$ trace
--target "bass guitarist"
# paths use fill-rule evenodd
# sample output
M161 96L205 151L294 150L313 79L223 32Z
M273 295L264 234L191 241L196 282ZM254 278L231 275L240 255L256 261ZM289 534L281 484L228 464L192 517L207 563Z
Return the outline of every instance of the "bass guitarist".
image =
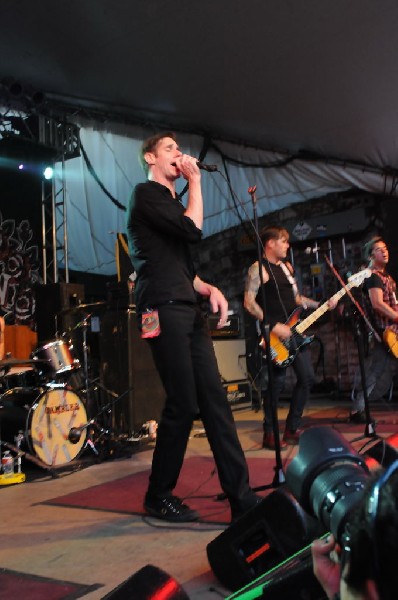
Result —
M263 245L262 276L264 287L266 308L265 321L269 325L271 334L286 344L292 336L292 331L287 322L291 313L299 306L308 309L315 309L319 306L318 302L300 295L294 278L292 265L285 260L289 246L289 234L286 229L278 226L267 226L261 232L261 240ZM301 418L314 381L314 373L309 346L304 344L297 353L292 364L297 380L293 391L285 429L280 445L281 449L285 449L287 445L295 445L299 442ZM261 322L265 319L262 306L261 284L258 260L249 267L246 280L244 298L244 307L254 318ZM263 428L264 432L262 447L275 450L275 441L272 420L272 407L266 392L266 367L264 366L262 380L262 396L264 412ZM273 366L273 399L277 403L285 382L286 367ZM328 308L333 308L338 304L336 300L330 299Z
M396 283L387 270L387 265L389 261L389 252L386 244L380 236L374 236L364 245L363 252L365 259L368 260L372 275L364 284L364 301L370 321L383 340L382 342L375 341L373 350L369 358L366 371L366 382L369 402L373 402L381 399L390 389L394 376L398 371L398 307L396 293ZM353 398L353 409L349 417L351 422L358 423L366 423L363 392L359 390Z

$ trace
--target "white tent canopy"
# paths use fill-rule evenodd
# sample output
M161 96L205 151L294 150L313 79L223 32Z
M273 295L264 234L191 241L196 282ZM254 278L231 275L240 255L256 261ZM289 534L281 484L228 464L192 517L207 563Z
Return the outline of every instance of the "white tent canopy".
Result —
M251 209L247 188L256 183L259 215L293 203L354 186L378 193L394 193L397 170L398 86L396 58L398 54L398 3L394 0L351 0L345 3L334 0L203 0L199 3L182 0L44 0L34 3L28 0L4 0L0 5L2 32L0 39L0 100L14 102L11 81L22 83L22 95L35 110L65 115L83 124L81 138L94 169L107 191L125 205L132 186L143 178L136 161L139 140L155 129L173 128L182 132L180 139L183 149L199 156L205 141L213 141L224 156L211 145L205 161L227 167L232 188L241 202ZM67 160L70 267L97 272L114 272L113 231L124 230L124 213L108 199L88 172L82 159ZM206 206L205 236L230 227L246 216L243 209L235 209L229 188L219 173L204 174ZM304 152L318 158L314 161L291 159L282 168L256 168L240 166L239 161L252 165L264 165L285 160ZM40 105L35 104L34 91L44 92L46 101Z
M221 150L222 154L212 149L207 153L204 162L217 165L219 171L214 173L203 172L202 177L205 205L204 236L211 235L253 218L253 204L247 188L256 184L257 211L258 217L298 202L354 187L382 195L393 188L393 178L378 172L341 165L295 159L281 167L263 168L236 165L227 159L223 162L222 155L247 164L283 165L287 159L285 155L253 149L230 143L217 141L216 145ZM68 242L69 250L69 269L106 274L115 273L115 233L125 230L126 213L112 201L89 171L83 157L66 161ZM81 130L81 141L93 169L110 195L125 207L133 187L145 177L137 158L142 139L150 132L133 127L123 135L84 126ZM182 150L198 157L204 140L194 135L180 134L179 139ZM180 192L186 183L182 178L179 187Z

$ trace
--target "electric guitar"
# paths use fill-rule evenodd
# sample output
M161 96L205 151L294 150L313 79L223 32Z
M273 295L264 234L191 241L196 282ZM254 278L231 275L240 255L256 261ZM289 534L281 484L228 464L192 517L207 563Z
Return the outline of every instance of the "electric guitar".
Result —
M315 336L307 336L303 335L305 331L323 315L329 308L328 304L329 300L338 300L345 295L346 291L354 287L360 286L366 278L370 277L372 273L370 269L365 269L353 275L348 279L348 283L307 317L304 320L300 321L299 317L303 307L296 308L285 323L292 331L290 339L282 340L275 334L271 330L270 337L271 358L274 364L280 367L287 367L293 362L298 352L301 347L312 342ZM260 345L266 351L264 338L261 336Z

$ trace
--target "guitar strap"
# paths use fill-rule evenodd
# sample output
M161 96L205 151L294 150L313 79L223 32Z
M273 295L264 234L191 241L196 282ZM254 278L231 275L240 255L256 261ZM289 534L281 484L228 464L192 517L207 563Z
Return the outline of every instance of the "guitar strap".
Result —
M280 265L287 278L289 282L292 286L292 292L295 300L297 296L300 296L296 280L291 272L283 261L281 261ZM303 305L305 309L307 307Z

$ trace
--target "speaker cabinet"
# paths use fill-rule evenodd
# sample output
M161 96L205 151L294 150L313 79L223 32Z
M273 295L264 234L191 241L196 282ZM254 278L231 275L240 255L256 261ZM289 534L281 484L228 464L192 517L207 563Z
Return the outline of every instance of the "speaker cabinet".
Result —
M118 433L127 434L138 432L143 424L149 420L159 420L163 408L165 393L154 364L149 346L140 336L137 326L136 313L131 309L125 310L108 310L101 319L100 345L101 364L100 369L100 376L103 386L113 393L123 397L113 404L112 426Z
M58 283L41 285L35 286L35 295L36 303L35 316L39 345L47 341L54 339L57 331L62 333L73 327L76 317L71 310L68 314L68 310L73 308L84 302L84 285L59 282Z

